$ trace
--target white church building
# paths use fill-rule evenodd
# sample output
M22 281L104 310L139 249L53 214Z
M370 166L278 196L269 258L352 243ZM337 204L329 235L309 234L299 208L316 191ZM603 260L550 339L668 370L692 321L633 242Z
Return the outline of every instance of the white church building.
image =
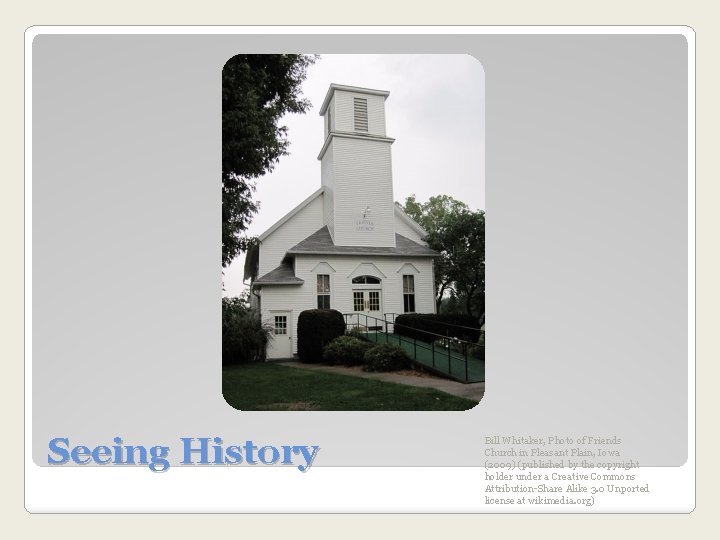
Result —
M372 326L390 315L410 312L431 313L435 312L433 262L437 254L421 240L427 233L394 203L391 160L391 147L394 140L386 135L385 103L390 92L331 84L320 110L324 123L324 142L317 158L321 161L321 186L260 236L258 245L247 253L244 279L251 279L251 302L261 313L263 321L271 325L274 333L267 350L268 358L288 358L297 352L297 318L302 311L312 309L335 309L364 325Z

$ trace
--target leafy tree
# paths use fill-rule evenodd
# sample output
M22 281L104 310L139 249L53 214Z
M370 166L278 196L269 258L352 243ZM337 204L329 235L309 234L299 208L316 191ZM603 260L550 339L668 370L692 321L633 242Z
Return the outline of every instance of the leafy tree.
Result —
M441 253L435 264L436 306L439 314L445 297L445 308L461 308L464 312L477 318L483 325L485 308L484 298L485 282L485 211L472 212L466 204L446 195L432 196L427 203L419 203L414 196L407 197L403 210L420 224L429 233L425 240L431 248ZM447 301L448 293L452 302Z
M225 64L222 75L222 264L224 268L241 252L247 249L252 240L243 235L252 217L258 210L260 204L252 199L256 179L273 169L281 156L288 154L289 142L287 138L288 128L278 123L281 117L288 113L305 113L311 104L302 97L301 85L306 77L308 67L315 62L317 56L278 54L256 54L252 55L236 55Z
M475 317L483 324L485 309L484 295L485 289L485 211L461 211L448 214L439 228L430 232L426 240L431 248L440 252L439 267L444 274L443 278L451 284L447 287L451 293L464 308L466 313Z
M471 210L468 205L447 195L443 195L431 196L427 203L418 203L414 194L406 198L405 205L400 205L403 210L407 214L419 224L428 232L439 228L448 214Z

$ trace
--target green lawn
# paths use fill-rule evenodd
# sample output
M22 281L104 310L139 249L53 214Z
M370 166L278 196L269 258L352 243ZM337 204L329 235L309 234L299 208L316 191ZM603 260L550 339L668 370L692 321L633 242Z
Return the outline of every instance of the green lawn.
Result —
M268 363L255 363L223 368L223 394L227 402L236 409L257 411L262 410L322 410L326 411L403 410L466 410L475 406L477 402L432 389L414 387L351 376L326 373Z

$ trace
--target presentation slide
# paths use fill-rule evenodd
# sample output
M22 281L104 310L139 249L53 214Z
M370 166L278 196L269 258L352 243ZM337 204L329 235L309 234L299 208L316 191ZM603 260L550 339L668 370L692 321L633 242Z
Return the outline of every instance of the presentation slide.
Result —
M33 26L25 32L25 507L28 513L215 513L690 514L696 509L695 338L695 31L679 26L202 27L144 26Z

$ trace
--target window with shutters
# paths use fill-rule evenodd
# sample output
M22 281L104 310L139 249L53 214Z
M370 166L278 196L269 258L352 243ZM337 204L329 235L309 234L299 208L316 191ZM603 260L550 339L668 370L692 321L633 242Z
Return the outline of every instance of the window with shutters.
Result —
M359 131L368 132L368 121L367 98L354 98L354 127L355 131Z

